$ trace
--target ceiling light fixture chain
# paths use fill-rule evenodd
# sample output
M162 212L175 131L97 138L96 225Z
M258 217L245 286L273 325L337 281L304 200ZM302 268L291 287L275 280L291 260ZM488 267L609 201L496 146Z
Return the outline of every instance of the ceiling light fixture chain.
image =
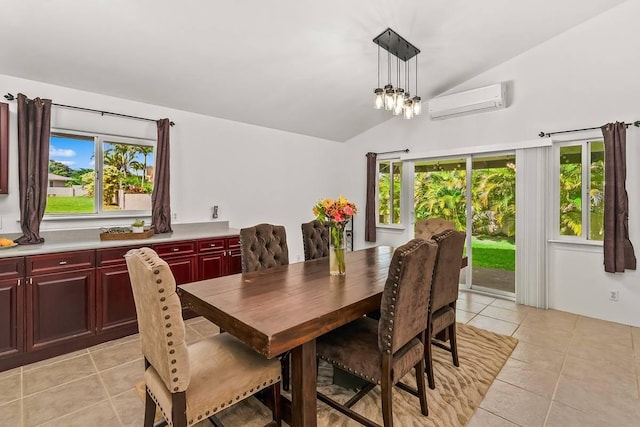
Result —
M377 109L385 108L385 110L392 111L393 115L403 115L404 118L409 119L421 113L421 98L417 94L417 80L418 76L417 63L417 56L421 51L406 40L393 30L389 28L372 40L378 45L378 86L374 91L374 107ZM384 89L380 88L380 47L384 48L388 53L387 58L388 82ZM410 88L411 79L410 72L410 59L415 57L416 62L415 85L415 96L411 99ZM394 88L391 82L391 78L392 60L391 55L396 56L396 88ZM404 78L404 85L401 79ZM406 90L402 88L403 84ZM400 61L404 62L403 66Z

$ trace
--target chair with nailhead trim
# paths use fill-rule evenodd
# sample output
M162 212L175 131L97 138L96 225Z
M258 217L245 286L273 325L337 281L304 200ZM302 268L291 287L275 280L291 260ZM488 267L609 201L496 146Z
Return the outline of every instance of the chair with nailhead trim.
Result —
M305 261L329 256L329 229L327 225L317 220L301 224Z
M274 404L272 425L280 426L280 361L266 359L229 334L223 334L199 341L188 346L185 342L185 328L180 300L176 292L176 283L168 265L150 248L131 249L125 256L133 290L145 367L144 377L146 392L144 427L153 426L157 406L170 427L187 427L211 417L215 425L215 414L263 389L271 388L271 400Z
M424 344L430 293L431 278L437 250L436 243L421 239L415 239L397 248L393 254L382 296L379 321L368 317L362 317L318 338L316 351L319 358L365 380L370 383L345 403L341 404L318 392L318 399L366 426L379 426L377 424L354 411L350 408L375 386L380 384L384 427L393 426L392 407L392 391L394 385L419 397L422 415L428 415L425 378ZM415 368L417 391L398 381Z
M275 225L263 223L255 226L240 229L241 264L243 273L259 271L278 266L289 264L287 239L285 227L280 225ZM289 380L290 364L289 352L280 356L283 376L282 385L285 391L289 390L290 378Z
M243 273L264 270L272 267L289 264L287 239L285 227L280 225L262 224L246 228L240 229L241 260Z
M464 246L466 237L464 232L451 229L432 236L433 240L437 243L438 249L431 287L431 293L428 322L427 336L437 337L432 340L433 344L452 353L452 359L454 366L459 367L456 334L456 302L458 298L460 268L462 263ZM425 359L428 382L431 389L435 389L432 358L431 346L425 346ZM449 346L445 345L443 341L436 338L441 338L449 340Z

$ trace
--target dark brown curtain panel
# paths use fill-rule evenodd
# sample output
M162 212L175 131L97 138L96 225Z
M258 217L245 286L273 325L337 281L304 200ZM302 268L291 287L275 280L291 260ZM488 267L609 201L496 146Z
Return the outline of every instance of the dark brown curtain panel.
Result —
M20 244L37 244L45 241L40 235L40 225L45 211L47 199L50 132L51 100L36 98L31 100L22 94L18 94L18 109L17 113L18 125L18 162L20 214L21 212L20 222L23 235L15 241Z
M156 158L155 173L152 197L152 222L154 225L156 233L166 233L172 231L171 224L170 195L170 120L165 118L157 121L158 137L156 152Z
M365 218L365 241L370 242L376 242L376 214L375 209L376 203L375 196L376 174L376 164L377 154L370 152L366 154L367 169L366 174L366 195Z
M604 264L606 272L623 272L627 269L636 270L636 259L633 247L629 239L628 222L628 199L625 186L626 176L626 124L617 122L605 125L601 128L604 136L605 156L605 193L604 216Z

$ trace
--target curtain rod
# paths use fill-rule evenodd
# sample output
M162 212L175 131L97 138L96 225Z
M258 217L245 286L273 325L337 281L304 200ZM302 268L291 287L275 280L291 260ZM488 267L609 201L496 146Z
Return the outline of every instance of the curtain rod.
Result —
M595 130L602 129L599 127L589 127L591 128L587 128L570 130L551 132L543 132L543 131L538 134L539 137L547 137L556 134L560 134L577 132L591 130ZM625 124L627 128L632 125L636 127L640 127L640 120L631 123L627 123Z
M73 106L69 105L54 103L52 101L52 105L64 108L90 112L99 113L104 116L105 114L108 115L127 118L145 121L156 122L158 121L156 120L142 117L111 112L82 107ZM17 99L11 93L7 93L4 98L9 101L13 101ZM172 121L170 121L170 126L174 126L176 124Z
M409 151L409 149L407 147L406 149L390 151L385 152L375 153L377 155L391 154L396 153L402 153L400 152L408 153Z

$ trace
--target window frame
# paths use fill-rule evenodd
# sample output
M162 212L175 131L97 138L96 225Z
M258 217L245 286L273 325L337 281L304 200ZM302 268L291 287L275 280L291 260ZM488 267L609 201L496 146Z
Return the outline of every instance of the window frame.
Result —
M599 142L602 143L603 139L601 135L593 134L574 139L554 140L552 148L552 159L551 163L553 168L552 190L550 193L553 198L551 205L552 209L551 221L552 231L550 234L553 242L593 245L599 246L603 245L603 240L598 240L589 238L591 226L591 209L590 200L591 178L591 143ZM581 146L581 236L561 235L560 230L560 152L562 147Z
M398 157L393 157L389 158L377 158L376 163L375 199L376 225L377 228L399 229L405 229L405 224L405 189L404 177L406 173L405 167L407 162L403 161ZM400 189L398 223L393 223L394 217L393 212L393 208L390 209L390 223L382 223L379 221L380 217L380 196L379 181L378 177L380 168L380 163L390 163L390 184L389 189L390 193L389 198L392 207L394 199L393 194L393 168L396 163L399 166L401 171L400 178Z
M155 168L157 145L157 141L153 139L118 135L96 132L81 131L73 129L55 128L51 128L50 136L61 136L78 137L86 139L93 138L94 148L94 164L95 178L94 187L96 190L94 193L94 205L97 211L93 213L82 213L78 214L68 213L45 214L42 221L63 220L113 218L130 218L151 217L151 210L129 210L123 211L117 210L111 211L103 210L102 206L103 194L104 144L122 144L144 146L153 146L154 161L152 165Z

